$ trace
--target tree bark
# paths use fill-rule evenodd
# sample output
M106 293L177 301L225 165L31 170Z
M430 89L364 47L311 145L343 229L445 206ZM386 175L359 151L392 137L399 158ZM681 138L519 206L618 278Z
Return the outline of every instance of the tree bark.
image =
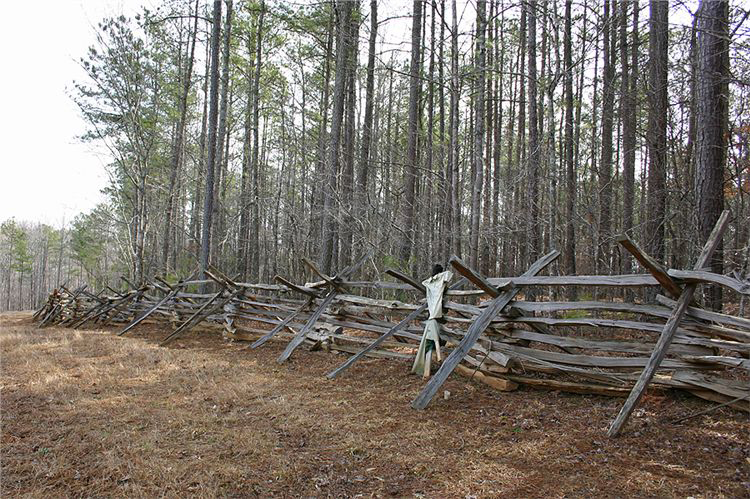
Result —
M341 176L341 217L340 252L339 265L343 267L351 264L352 252L353 228L354 219L352 215L352 197L354 190L354 162L356 118L355 114L356 104L356 74L359 26L359 0L354 0L353 5L353 10L348 29L347 64L346 116L344 136L344 161Z
M612 269L610 250L612 237L611 233L612 178L613 138L615 79L613 46L615 38L611 24L615 17L611 12L612 4L611 0L605 0L604 6L603 29L604 44L603 49L603 69L602 90L601 155L598 179L599 183L599 206L600 210L599 229L599 263L598 268L600 272L611 273Z
M253 106L252 129L253 137L251 173L252 187L250 242L249 247L250 263L249 278L260 278L260 263L261 241L260 237L261 225L260 198L260 188L262 180L259 159L260 138L259 134L260 118L260 78L262 70L262 49L263 27L265 12L265 2L261 0L256 39L255 70L253 77Z
M411 57L410 68L409 101L407 132L407 140L406 163L404 174L404 182L405 188L401 228L402 232L398 255L401 265L408 269L414 240L415 218L416 186L417 173L419 104L421 53L421 37L423 0L413 0Z
M697 214L700 238L705 242L724 207L724 172L727 154L729 54L728 2L721 0L702 0L696 15L698 19L698 69L696 95L697 107L696 167L695 180L698 207ZM707 305L716 310L722 310L722 295L720 286L712 286L706 299ZM723 274L723 244L720 243L711 260L711 270L719 274Z
M364 245L368 224L368 185L370 173L371 152L374 100L374 73L378 24L377 17L377 0L370 0L370 32L368 46L368 59L366 83L365 107L360 149L360 158L356 184L357 194L355 198L355 208L357 212L357 224L363 228L360 235Z
M218 112L219 62L219 43L221 19L221 0L214 0L212 21L211 48L210 91L210 103L208 117L208 138L206 169L202 231L200 261L200 269L204 276L210 259L210 250L213 204L213 200L216 140Z
M572 0L565 0L565 9L564 59L565 69L564 83L565 89L565 128L564 132L566 176L566 226L565 249L565 270L568 275L576 275L575 203L576 199L576 170L574 160L573 113L574 100L573 93L572 35ZM575 286L568 286L567 295L569 300L575 300L577 296L577 290Z
M486 55L485 32L485 14L486 4L485 0L477 0L477 35L475 53L475 70L477 74L474 92L475 103L474 108L474 143L473 152L474 176L472 190L472 198L470 228L470 261L473 268L479 268L479 237L484 166L483 158L484 150L484 127L486 118L484 110L485 86L485 61Z
M528 235L528 261L535 261L540 253L540 236L539 203L538 197L540 169L540 150L537 93L537 84L536 37L537 4L536 0L529 0L525 5L527 12L528 32L527 30L528 69L528 127L529 135L528 156L529 194L527 200L528 215L526 228Z
M666 138L668 104L667 99L668 33L668 3L658 0L650 0L649 36L649 72L648 99L649 105L647 138L649 159L647 193L647 211L645 223L645 235L647 252L660 263L664 263L665 259L666 178L666 155L667 151Z
M326 178L324 183L323 222L322 233L323 237L321 253L321 265L323 272L330 273L333 260L336 221L334 211L336 176L339 168L341 137L345 98L345 86L347 75L347 52L349 27L352 13L352 2L340 1L336 3L337 27L336 60L331 128L328 160L326 166Z

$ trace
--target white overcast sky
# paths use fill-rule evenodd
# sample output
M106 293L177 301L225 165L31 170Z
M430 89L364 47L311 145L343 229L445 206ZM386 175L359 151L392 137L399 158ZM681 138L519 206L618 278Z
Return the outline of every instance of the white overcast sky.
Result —
M0 49L4 69L0 84L0 91L3 101L0 125L0 222L14 216L18 221L43 222L58 226L64 219L67 223L79 212L89 210L104 198L99 192L107 180L102 159L86 145L80 144L76 137L86 131L78 110L66 92L75 79L83 79L77 62L94 39L93 28L102 17L121 13L132 14L143 4L151 4L148 0L35 0L27 2L3 2L4 25L0 33Z

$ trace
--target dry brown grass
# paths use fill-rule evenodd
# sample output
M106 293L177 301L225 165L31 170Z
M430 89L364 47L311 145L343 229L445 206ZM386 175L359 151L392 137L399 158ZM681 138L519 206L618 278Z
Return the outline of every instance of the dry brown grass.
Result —
M386 360L365 360L334 382L322 377L345 357L301 350L283 367L274 363L282 344L268 344L255 352L222 343L217 333L193 333L167 350L153 343L166 332L143 328L132 337L118 338L104 331L35 328L27 314L0 314L0 351L2 395L2 495L35 497L88 496L258 496L528 497L599 496L744 496L750 488L750 424L747 417L726 408L675 426L670 420L708 406L701 401L676 395L647 398L621 438L609 441L603 433L622 399L527 391L499 393L454 376L444 386L453 393L449 400L436 400L425 413L412 411L408 404L422 386L422 379L408 374L409 364Z

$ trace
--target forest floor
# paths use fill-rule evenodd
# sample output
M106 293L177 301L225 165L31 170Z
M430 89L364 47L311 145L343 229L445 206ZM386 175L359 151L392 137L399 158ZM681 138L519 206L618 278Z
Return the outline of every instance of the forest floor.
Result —
M279 366L275 361L284 344L272 342L257 350L246 350L244 344L226 344L217 332L192 332L165 349L155 344L167 332L146 326L121 339L107 330L36 329L28 313L0 313L0 374L2 430L0 493L4 497L122 496L345 497L598 497L617 496L702 497L747 497L750 492L750 423L747 416L725 407L675 425L673 420L711 406L706 402L678 393L648 394L619 438L607 439L605 431L624 399L524 390L504 394L454 375L443 385L452 395L437 397L426 411L416 412L408 405L424 384L421 378L409 375L409 364L391 360L363 360L333 382L323 375L342 362L345 356L299 349L288 363Z

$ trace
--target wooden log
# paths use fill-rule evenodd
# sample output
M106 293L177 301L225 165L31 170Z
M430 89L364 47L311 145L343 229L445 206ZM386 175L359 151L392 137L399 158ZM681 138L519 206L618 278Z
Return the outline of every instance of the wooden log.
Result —
M688 307L686 314L697 319L700 319L738 327L750 330L750 319L734 316L706 310L696 307ZM670 308L674 308L676 304L675 301L661 295L657 295L656 300L663 305ZM750 335L749 333L746 340L750 342Z
M369 357L380 358L387 358L403 360L408 360L412 358L412 355L395 352L384 350L370 350L365 355ZM348 345L334 344L329 345L329 349L349 353L358 353L358 347Z
M682 291L681 287L667 273L660 263L654 259L644 251L626 235L619 235L616 239L619 244L629 251L644 268L649 271L671 297L678 298Z
M674 373L672 377L675 380L680 381L704 390L708 390L724 396L733 398L742 397L750 397L750 387L745 382L719 378L701 374L687 370L681 370Z
M104 314L94 319L92 319L104 325L110 324L112 322L132 304L131 302L139 300L143 295L146 288L142 287L131 295L130 299L125 300L120 304L112 308Z
M150 308L143 314L132 322L117 334L117 336L122 336L132 329L147 318L160 307L165 304L168 300L172 299L178 293L178 289L174 289L166 295L158 302Z
M710 390L695 388L685 390L702 399L719 403L721 405L713 407L717 408L723 405L728 405L735 409L743 411L750 412L750 396L737 397L733 398L725 396Z
M457 348L455 348L442 364L440 368L427 384L422 391L411 404L414 409L424 409L429 403L450 374L472 347L480 335L494 318L515 296L520 288L513 287L491 301L484 311L474 322ZM559 251L552 251L535 262L523 275L528 276L537 274L559 256Z
M691 283L705 283L721 285L744 295L750 295L750 284L745 282L740 281L731 277L714 273L696 268L695 270L680 270L672 269L668 270L668 274L672 277L678 279Z
M499 296L501 290L507 290L512 288L511 281L504 282L496 286L491 284L482 276L470 268L454 255L450 260L451 265L462 275L471 282L479 287L493 298ZM534 323L530 326L541 334L551 334L545 325ZM524 316L523 312L517 309L511 314L515 316ZM557 346L567 352L567 347Z
M306 309L309 305L313 303L314 299L311 295L306 302L277 325L277 326L250 345L250 348L256 349L268 341L284 328L296 317Z
M549 334L544 334L518 329L513 329L507 334L511 338L515 338L563 347L598 351L615 352L638 354L649 354L653 349L653 344L630 341L614 341L592 340L575 337L568 337ZM673 343L670 350L672 353L688 355L708 355L713 351L705 346Z
M330 372L325 376L329 379L334 379L342 372L348 368L362 357L366 355L381 344L388 338L400 330L414 320L427 309L427 305L425 304L413 311L401 321L383 334L378 338L367 346L345 361L342 365Z
M500 291L510 289L512 286L510 279L499 284L491 284L482 276L467 266L461 259L456 256L452 256L449 262L459 273L476 286L483 290L492 297L497 297Z
M472 369L460 364L455 367L455 372L461 375L480 382L500 391L513 391L518 388L518 384L510 380L488 375L476 369Z
M384 272L402 281L410 286L416 290L420 292L421 295L425 295L426 291L425 287L419 282L413 279L409 276L394 269L388 269Z
M622 408L607 432L608 436L613 437L618 435L643 394L665 356L673 337L682 318L693 298L697 283L691 283L686 285L672 314L666 324L647 364ZM700 269L706 266L719 243L727 226L729 211L725 210L721 215L707 241L696 263L695 268Z
M733 368L739 368L750 372L750 360L735 357L703 355L704 356L687 356L683 357L686 361L701 364L706 364L714 366L718 365Z
M644 367L648 364L649 358L645 357L630 357L598 356L582 354L572 354L548 351L514 345L509 345L497 342L492 345L493 347L505 353L513 354L524 353L528 359L543 360L558 363L579 366L603 368L640 368ZM662 361L661 366L666 369L675 369L698 368L698 365L683 360L675 359L666 359Z
M195 324L203 320L201 317L205 310L209 308L217 299L221 297L225 290L221 290L210 299L203 304L198 310L173 332L163 339L160 345L163 346L172 341L179 335L190 328Z
M120 306L127 303L133 299L138 295L138 291L130 291L121 298L114 301L106 306L95 314L94 315L85 317L71 326L75 329L81 327L87 322L92 320L96 321L96 320Z
M572 393L600 395L622 397L626 397L630 391L630 388L618 387L576 382L537 378L512 374L504 375L510 380L539 389L568 392Z
M504 277L490 278L486 280L492 285L502 285L510 278L517 287L540 286L592 286L615 287L631 287L660 286L659 282L650 274L630 274L626 275L613 275L609 276L589 275L565 276L524 276L513 278Z
M278 364L286 361L303 340L319 317L327 308L336 296L338 290L332 286L328 293L318 309L313 313L308 322L297 335L287 346L277 360ZM354 264L347 267L331 279L335 281L341 281L346 279L360 268L366 260L370 258L374 250L371 250L366 253Z
M303 294L311 297L318 298L322 295L316 290L305 286L299 286L278 275L273 278L288 288Z
M323 301L310 317L308 321L305 325L293 339L289 343L277 360L277 363L281 364L287 360L293 352L302 342L315 323L323 312L333 300L336 295L335 289L331 289L328 293Z
M323 279L326 284L336 289L340 292L345 292L345 286L338 282L333 278L324 274L324 273L320 271L314 263L308 259L302 256L302 262L314 273Z

